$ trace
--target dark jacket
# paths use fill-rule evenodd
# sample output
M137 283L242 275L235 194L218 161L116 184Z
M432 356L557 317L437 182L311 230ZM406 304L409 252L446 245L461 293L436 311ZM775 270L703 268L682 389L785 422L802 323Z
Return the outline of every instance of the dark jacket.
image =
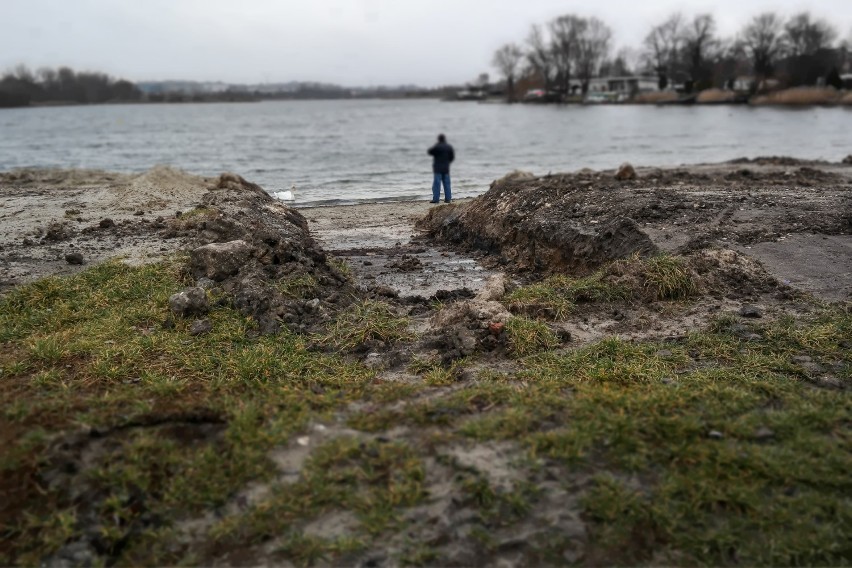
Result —
M439 142L428 150L428 154L433 156L433 173L449 174L450 168L450 164L454 159L454 151L452 146L445 142Z

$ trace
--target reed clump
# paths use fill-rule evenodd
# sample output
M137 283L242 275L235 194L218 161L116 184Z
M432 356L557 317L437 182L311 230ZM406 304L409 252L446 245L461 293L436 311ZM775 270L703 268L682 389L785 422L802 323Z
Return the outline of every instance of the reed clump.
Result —
M736 92L724 90L722 89L714 88L704 90L699 93L696 100L697 103L710 103L733 102L736 98Z
M633 103L646 104L653 104L678 100L678 94L673 91L655 91L653 92L638 93L633 99Z
M849 97L849 93L843 94L832 87L796 87L757 96L751 99L751 104L758 105L815 105L838 104L845 100L850 101L846 104L852 103L852 97Z

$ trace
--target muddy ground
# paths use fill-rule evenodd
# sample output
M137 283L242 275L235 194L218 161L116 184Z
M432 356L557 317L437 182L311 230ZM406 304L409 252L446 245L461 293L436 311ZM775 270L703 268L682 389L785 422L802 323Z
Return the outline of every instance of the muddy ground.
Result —
M587 546L589 521L581 515L580 496L589 488L589 474L562 479L563 471L548 465L530 473L515 467L523 452L514 441L467 441L441 445L441 417L430 416L428 429L405 424L389 428L349 427L385 416L406 417L409 408L427 407L475 384L482 373L507 374L518 368L518 358L511 356L502 327L513 314L537 316L536 306L515 306L503 299L514 289L558 272L585 277L615 260L667 252L681 256L696 286L688 302L661 301L638 284L636 296L616 301L578 302L569 318L546 318L564 353L614 335L629 340L679 341L724 313L742 321L812 313L819 302L848 302L852 293L852 175L851 165L806 163L790 159L767 159L663 170L639 169L634 179L616 180L611 172L582 172L542 177L519 175L496 182L485 196L449 205L398 203L292 210L268 199L238 176L204 179L161 168L136 176L74 171L29 171L0 174L0 267L0 291L52 274L70 274L117 255L132 263L151 262L178 251L241 241L229 254L244 255L244 264L224 275L193 253L190 276L196 284L227 295L234 306L260 323L258 332L273 334L283 326L299 333L315 332L353 301L376 298L410 320L411 339L390 345L376 339L343 349L343 356L376 372L372 384L424 386L417 361L439 361L448 380L386 405L366 397L323 421L316 421L268 454L278 473L272 483L250 483L219 508L177 523L176 551L191 550L225 565L282 564L280 535L263 534L260 543L244 540L223 551L205 545L217 521L263 504L275 485L288 485L304 478L315 448L336 440L371 459L374 447L401 442L437 448L424 462L423 485L430 500L404 512L408 528L343 561L364 566L397 565L394 554L416 542L431 549L424 563L525 565L535 560L525 548L548 528L570 543L554 563L598 565L626 561ZM489 536L500 545L486 557L475 552L481 521L460 490L460 472L480 474L498 493L527 480L548 496L519 524L500 525ZM60 476L55 485L70 495L78 492L77 481L103 433L73 433L45 463L40 477ZM40 562L56 566L115 561L118 553L103 552L89 536L55 546ZM301 524L304 535L333 540L355 534L358 521L352 511L332 509ZM293 276L314 278L309 297L289 297ZM634 285L637 279L629 264L606 273L606 278ZM203 435L217 440L222 419L216 418ZM492 403L472 401L478 414L489 412ZM672 557L646 556L646 563L672 563ZM624 484L642 487L645 480L625 477ZM453 364L466 358L471 362L458 370ZM831 388L846 389L834 376ZM108 451L96 459L109 462ZM750 334L742 324L736 333Z
M412 357L462 357L478 349L458 347L484 338L476 329L495 309L434 318L433 307L490 295L487 286L496 284L500 294L555 272L583 276L610 261L636 254L668 253L686 255L702 286L699 297L684 308L654 301L576 306L575 317L551 325L575 347L613 335L635 340L681 337L717 316L753 305L770 317L804 310L801 293L829 302L852 298L852 165L809 162L788 158L762 158L670 169L638 168L631 179L617 180L611 171L584 171L540 177L518 171L494 182L485 196L434 207L425 201L298 209L311 238L352 272L353 291L336 282L322 294L322 307L309 317L310 305L285 299L269 284L288 269L266 270L265 285L239 274L220 284L234 296L243 289L241 309L265 322L262 328L272 333L283 324L300 331L315 329L356 296L392 302L400 313L413 318L415 332L427 339L403 352L376 353L382 346L364 345L358 349L363 360L386 371L388 380L418 381L403 368ZM219 211L209 191L217 182L160 167L136 176L93 171L33 170L0 174L3 232L0 236L1 290L51 274L69 274L116 255L130 263L151 262L179 250L241 238L252 241L253 219L271 206L292 212L271 199L245 209L247 201ZM242 219L239 231L221 223L228 219ZM65 258L72 252L82 253L82 265ZM499 355L491 364L497 369L507 364ZM210 201L220 220L210 221Z

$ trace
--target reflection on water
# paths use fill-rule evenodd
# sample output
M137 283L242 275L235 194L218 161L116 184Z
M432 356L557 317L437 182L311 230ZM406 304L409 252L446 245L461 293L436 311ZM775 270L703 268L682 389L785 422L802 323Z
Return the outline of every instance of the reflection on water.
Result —
M208 176L232 170L274 192L296 187L297 204L356 200L423 199L430 197L431 171L426 149L440 131L446 133L458 156L453 169L454 194L459 198L484 192L491 180L517 168L540 174L584 168L614 168L623 161L658 166L720 161L744 156L781 155L838 161L852 150L852 108L778 109L741 106L687 107L625 106L546 106L451 103L424 101L312 101L230 104L123 105L0 110L0 170L33 166L82 167L121 171L142 171L156 164L167 164Z

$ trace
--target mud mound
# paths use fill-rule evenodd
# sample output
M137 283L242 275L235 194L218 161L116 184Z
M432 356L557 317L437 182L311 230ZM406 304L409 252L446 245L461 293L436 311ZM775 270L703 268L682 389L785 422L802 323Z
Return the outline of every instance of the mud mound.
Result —
M126 176L122 179L112 182L105 180L98 193L102 206L116 212L132 213L139 211L162 212L179 203L196 203L206 191L209 184L208 179L165 166L157 166L141 174Z
M496 254L520 268L546 272L566 270L587 271L607 262L637 253L644 255L655 253L657 248L630 217L619 214L619 209L598 203L585 176L561 176L557 178L529 179L522 177L508 176L493 184L487 193L466 204L432 209L417 226L437 238ZM594 220L585 218L590 206L600 213ZM614 194L610 194L610 200L621 200Z
M779 282L767 272L759 262L747 256L728 249L709 249L694 253L688 259L689 266L697 274L700 285L709 295L717 297L740 298L751 297L770 292L779 287Z
M439 349L443 364L447 365L453 361L483 351L489 352L505 348L505 336L502 328L511 316L507 309L498 301L505 292L506 281L502 276L495 276L490 279L480 292L472 299L459 301L447 305L432 317L431 326L432 330L425 339L425 344L430 347Z
M191 270L201 285L217 285L243 314L255 318L261 333L275 333L283 325L298 333L316 330L341 307L348 305L357 294L345 275L328 263L324 252L309 234L306 220L295 210L275 200L261 188L234 174L223 174L202 200L202 207L186 214L171 223L174 234L191 238L196 246L191 252Z
M732 164L749 164L764 165L787 166L798 166L820 164L827 164L828 162L817 160L807 160L799 159L787 156L760 156L753 158L742 157L728 161Z
M582 274L608 262L636 254L649 255L659 251L682 254L710 248L732 248L782 240L797 232L837 236L849 232L852 169L836 165L825 167L816 162L803 162L786 158L759 158L754 161L668 169L638 169L636 179L615 180L610 172L586 171L533 178L511 175L494 182L487 193L469 202L433 208L416 226L431 236L462 248L487 252L492 262L543 273L573 272Z

